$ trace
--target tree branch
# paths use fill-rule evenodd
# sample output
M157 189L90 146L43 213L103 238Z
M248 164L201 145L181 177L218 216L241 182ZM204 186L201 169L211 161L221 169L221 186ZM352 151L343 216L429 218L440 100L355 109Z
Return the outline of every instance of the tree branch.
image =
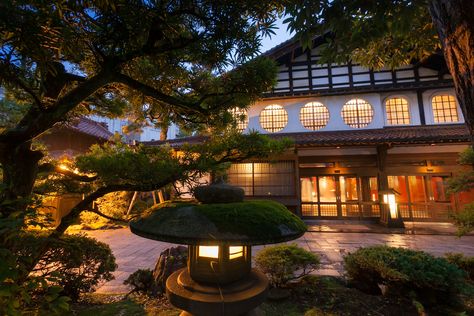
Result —
M43 173L43 172L52 173L52 172L59 173L68 177L74 180L82 182L92 182L96 180L97 180L98 176L92 176L82 175L78 174L71 170L60 167L51 163L44 163L38 167L38 172Z
M16 69L12 68L15 66L13 66L9 63L2 62L0 66L1 73L3 73L2 77L23 90L30 95L33 99L38 108L43 109L44 109L44 106L37 94L24 82L20 79L18 74L13 73ZM7 75L8 73L8 76L4 76Z
M94 213L109 220L115 221L127 224L130 222L122 219L112 217L105 214L101 212L97 209L89 208L87 208L83 210L86 211Z
M202 108L198 105L193 103L189 103L174 97L166 94L152 87L134 79L126 75L119 73L115 73L112 79L116 82L124 84L131 88L140 92L147 96L151 97L157 100L168 104L174 106L179 109L189 112L201 114L208 114L208 111Z
M50 107L43 111L38 111L34 108L31 108L14 128L8 129L0 134L0 143L18 144L32 139L50 128L56 123L64 119L67 113L73 109L79 104L96 91L103 86L111 82L111 74L106 68L94 76L85 80L82 84L75 88L59 99Z

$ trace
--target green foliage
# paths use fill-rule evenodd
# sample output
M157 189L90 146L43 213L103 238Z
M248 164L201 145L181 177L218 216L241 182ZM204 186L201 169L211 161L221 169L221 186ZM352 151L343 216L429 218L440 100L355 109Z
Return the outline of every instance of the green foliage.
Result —
M74 300L78 298L81 293L86 293L92 291L99 282L113 279L112 273L116 268L115 258L109 246L92 238L79 235L65 235L58 239L52 240L44 235L29 233L24 233L17 236L17 240L12 245L13 252L21 259L25 259L37 248L43 246L48 239L49 245L49 250L45 252L34 269L34 274L48 280L50 285L56 285L61 289L60 293Z
M19 243L19 240L11 240L15 237L10 234L7 241L4 240L0 249L0 315L23 315L27 313L45 315L64 315L69 309L69 304L70 298L64 295L60 286L54 284L57 280L56 274L45 277L40 275L30 275L25 279L21 279L22 275L29 272L25 270L24 264L28 262L30 254L25 255L9 248L5 247L6 243ZM2 237L7 236L3 233Z
M457 232L458 236L460 237L474 231L474 202L473 202L466 205L465 205L463 209L453 214L452 216L458 229Z
M318 256L304 249L299 247L295 244L289 245L280 245L267 247L258 252L255 258L255 263L258 269L259 269L269 277L270 283L272 286L280 288L287 286L289 281L297 280L319 268L320 264L320 260Z
M467 171L449 179L448 182L448 193L455 193L468 191L474 188L474 171ZM474 149L470 146L459 154L459 158L458 160L459 164L464 165L474 165Z
M4 129L14 126L21 118L26 112L28 108L28 105L23 105L18 102L13 101L11 96L7 94L6 98L0 99L0 133Z
M297 36L309 47L313 35L332 34L326 37L327 43L321 47L322 58L319 62L324 63L329 61L340 62L346 62L350 59L355 62L371 68L379 69L383 67L393 68L402 65L408 64L413 60L420 60L436 51L440 46L439 40L433 27L427 4L421 1L363 1L341 0L337 1L293 1L285 8L285 12L288 16L284 22L288 24L289 30L297 32Z
M162 146L131 146L121 143L107 143L103 145L95 145L91 147L91 151L84 155L77 157L76 165L82 174L92 174L97 175L96 184L109 186L122 190L150 191L178 181L192 180L201 177L203 173L215 170L221 170L229 167L228 162L241 161L253 157L261 158L271 156L282 152L289 147L291 142L287 140L275 141L266 136L255 133L247 135L237 134L232 131L212 136L201 144L193 145L184 145L178 153L170 147Z
M119 191L107 194L95 201L98 211L110 217L125 221L127 218L126 214L131 201L132 192ZM123 224L122 222L114 221L103 217L95 213L86 211L80 214L80 222L84 228L95 229L101 229L119 224ZM137 207L137 202L134 206L135 212L141 212Z
M154 284L153 272L149 269L139 269L131 274L123 283L123 284L132 286L132 292L135 292L147 294L152 288Z
M445 256L448 261L449 262L455 265L466 272L468 277L472 283L473 281L474 283L474 256L465 256L464 254L460 253L446 253Z
M474 165L474 148L470 146L469 147L462 152L461 152L459 156L459 160L458 160L460 164L469 165Z
M472 189L474 189L474 172L470 171L471 172L468 171L461 174L455 176L449 179L448 180L447 191L449 194L462 192L466 192Z
M457 233L460 237L474 230L474 203L470 203L465 205L463 209L451 215L458 229ZM474 189L474 171L467 171L448 179L448 193L453 194L451 193L467 192ZM467 149L460 153L458 163L468 165L474 165L474 150L470 145Z
M64 114L92 113L112 117L126 114L136 127L150 122L159 125L171 122L219 125L224 112L232 106L245 107L256 100L262 92L269 90L275 82L276 68L272 61L255 57L259 51L262 35L271 33L276 19L283 8L279 1L267 1L263 6L260 1L188 2L123 2L118 5L112 1L88 1L77 3L54 1L50 3L35 1L5 3L0 13L2 36L0 45L0 85L6 87L18 101L28 103L28 110L41 112L43 103L56 111L43 116L56 119L66 119L66 115L57 116L59 111ZM59 96L72 91L76 94L80 89L80 97L74 100L75 104L58 104ZM86 93L78 86L87 86L96 74L103 79L102 84ZM115 77L102 72L106 69L114 69ZM17 29L29 29L23 36L19 36Z
M409 295L412 291L418 300L423 303L427 302L432 303L437 300L442 300L453 303L456 295L460 293L464 285L464 272L443 258L437 258L424 252L385 246L374 246L360 249L344 257L344 265L349 281L362 290L374 293L380 293L379 285L387 286L389 292L396 295Z

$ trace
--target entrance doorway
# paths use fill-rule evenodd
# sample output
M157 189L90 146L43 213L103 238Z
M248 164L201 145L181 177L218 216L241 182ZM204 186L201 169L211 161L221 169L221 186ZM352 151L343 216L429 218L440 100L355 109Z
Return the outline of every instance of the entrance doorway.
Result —
M363 217L375 217L379 216L377 181L376 177L358 177L354 175L320 175L316 176L300 178L301 185L302 216L307 217L330 218Z
M439 175L397 175L395 176L388 176L388 181L389 187L393 188L399 193L396 197L401 216L405 219L420 221L426 220L430 221L434 221L438 220L443 221L449 220L449 216L454 208L454 203L453 196L449 196L447 193L446 183L449 176Z

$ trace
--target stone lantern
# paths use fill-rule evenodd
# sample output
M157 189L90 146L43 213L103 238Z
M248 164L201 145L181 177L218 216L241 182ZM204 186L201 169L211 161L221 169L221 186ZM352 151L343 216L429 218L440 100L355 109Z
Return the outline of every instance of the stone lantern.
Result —
M166 282L166 290L169 301L175 306L183 310L182 315L221 315L232 316L243 315L253 310L265 300L268 288L268 281L265 275L251 268L251 246L283 242L295 239L303 235L306 230L305 224L281 204L273 201L243 201L243 190L227 185L220 184L198 188L195 193L196 198L204 203L172 203L168 206L153 210L136 221L130 223L130 228L133 233L146 238L168 242L188 245L188 266L173 273Z

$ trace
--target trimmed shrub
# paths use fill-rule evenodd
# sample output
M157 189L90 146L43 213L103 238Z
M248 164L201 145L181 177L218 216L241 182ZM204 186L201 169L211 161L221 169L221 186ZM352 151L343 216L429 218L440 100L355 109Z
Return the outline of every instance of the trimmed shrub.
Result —
M318 256L294 244L286 245L280 245L267 247L258 252L255 258L255 263L258 269L259 269L268 276L271 285L279 288L287 286L288 282L293 280L297 280L319 268L320 264L320 260Z
M81 235L63 235L58 239L50 240L50 248L36 266L34 271L35 275L48 278L50 285L56 285L62 288L61 294L69 297L73 300L77 300L81 293L92 292L100 282L112 280L113 278L112 272L116 269L115 259L109 246L92 238ZM28 233L21 236L19 243L20 248L16 252L22 256L28 256L32 250L31 248L44 243L47 236Z
M468 277L471 282L474 282L474 256L466 256L461 253L446 253L445 256L448 261L449 262L455 265L466 272Z
M146 294L150 292L154 284L153 272L149 269L140 269L129 275L129 276L123 283L123 284L132 286L132 290L130 293L136 292Z
M463 289L465 275L463 271L443 258L437 258L425 252L385 246L374 246L360 249L344 257L344 264L349 282L364 291L373 294L381 294L379 285L385 285L389 294L408 295L413 292L421 302L433 302L438 299L450 302L449 298L453 298Z
M97 207L100 212L111 217L126 221L126 215L131 199L131 192L112 192L100 198L96 201ZM123 223L107 219L93 212L83 211L80 216L80 222L85 229L104 229L114 227L118 224L123 226Z

